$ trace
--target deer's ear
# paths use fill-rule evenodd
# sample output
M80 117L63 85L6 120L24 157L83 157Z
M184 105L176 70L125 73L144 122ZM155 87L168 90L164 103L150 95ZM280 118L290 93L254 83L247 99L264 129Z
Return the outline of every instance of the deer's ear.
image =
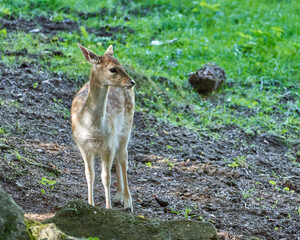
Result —
M97 64L100 60L99 56L98 55L94 53L90 50L82 46L81 44L77 43L77 44L79 47L84 56L87 61L94 65L95 64Z
M104 54L112 56L113 54L113 47L111 44L107 49L105 53Z

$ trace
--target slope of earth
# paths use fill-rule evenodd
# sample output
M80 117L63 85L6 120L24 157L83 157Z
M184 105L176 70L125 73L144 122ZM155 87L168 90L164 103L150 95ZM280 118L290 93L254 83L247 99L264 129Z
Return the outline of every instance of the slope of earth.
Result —
M291 159L299 159L297 145L289 144L270 134L248 134L235 126L228 126L224 129L218 129L220 138L213 137L209 132L194 132L185 128L162 122L152 116L137 112L135 116L133 131L129 149L129 180L136 214L150 219L189 219L197 221L210 221L216 226L222 239L248 239L252 237L263 239L299 239L299 195L300 191L299 170ZM0 184L26 212L26 217L41 220L50 217L68 201L75 198L87 200L87 189L84 174L84 166L79 152L72 139L71 134L69 111L72 99L76 90L73 83L63 75L46 72L36 61L22 63L17 67L9 67L0 61L0 106L1 139L0 150ZM98 160L95 193L95 198L98 206L104 207L103 189L100 179L100 165ZM116 191L116 181L113 173L112 196ZM42 56L29 56L37 59Z

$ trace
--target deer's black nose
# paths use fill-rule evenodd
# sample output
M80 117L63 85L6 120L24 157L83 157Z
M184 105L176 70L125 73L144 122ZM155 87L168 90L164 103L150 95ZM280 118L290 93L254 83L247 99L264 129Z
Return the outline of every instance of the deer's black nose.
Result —
M135 85L135 81L131 79L130 81L129 79L129 83L132 84L133 87Z

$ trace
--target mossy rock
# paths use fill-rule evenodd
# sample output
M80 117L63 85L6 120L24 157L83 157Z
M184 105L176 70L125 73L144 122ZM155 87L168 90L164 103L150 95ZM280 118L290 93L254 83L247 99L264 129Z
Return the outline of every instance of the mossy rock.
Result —
M69 202L66 206L56 213L55 217L46 221L46 223L53 223L64 233L70 236L79 237L96 237L102 240L109 239L120 239L124 240L128 239L133 240L166 239L170 239L217 240L218 238L215 228L211 223L203 222L195 222L186 220L170 221L151 221L122 212L110 209L103 209L94 207L79 200L74 200Z
M0 240L7 240L5 239L14 240L28 240L30 239L24 220L24 213L21 207L16 204L15 201L0 187Z
M47 224L41 224L30 227L30 231L34 240L83 240L86 238L80 238L69 236L64 233L58 229L54 223L51 223Z

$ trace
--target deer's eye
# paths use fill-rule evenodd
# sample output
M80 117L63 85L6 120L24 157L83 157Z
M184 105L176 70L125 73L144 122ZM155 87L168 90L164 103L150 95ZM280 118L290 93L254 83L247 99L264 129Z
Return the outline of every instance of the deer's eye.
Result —
M113 67L114 68L110 68L110 72L115 73L117 72L117 69Z

